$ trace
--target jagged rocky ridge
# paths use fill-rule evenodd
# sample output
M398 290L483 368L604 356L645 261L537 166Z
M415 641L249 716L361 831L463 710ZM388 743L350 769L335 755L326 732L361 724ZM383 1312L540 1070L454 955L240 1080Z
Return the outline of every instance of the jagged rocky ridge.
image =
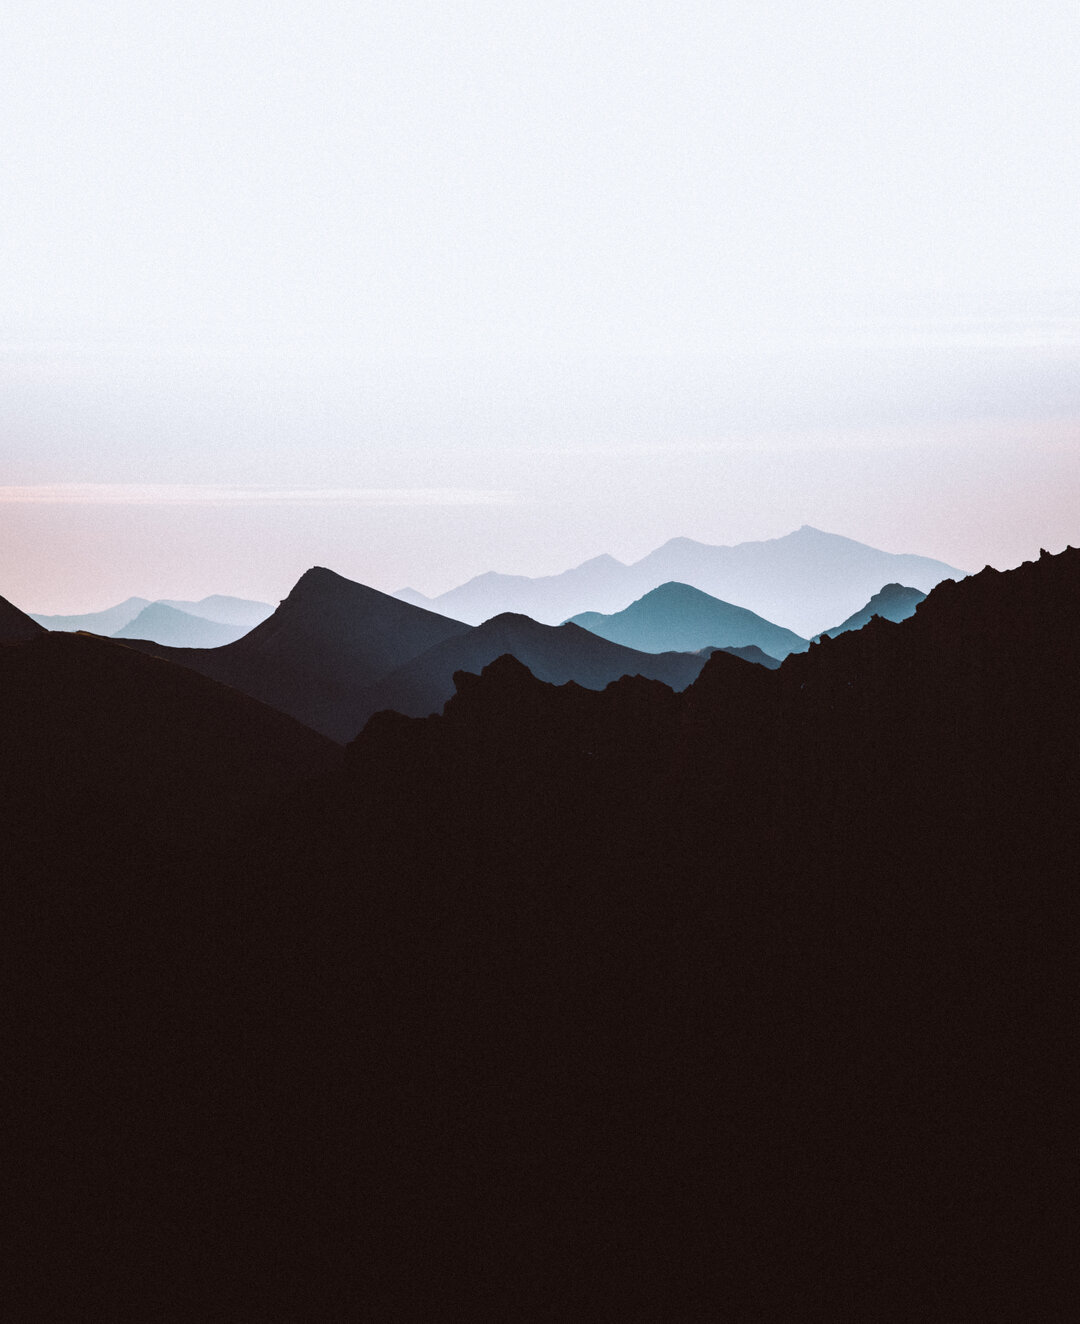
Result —
M600 637L572 622L557 627L541 624L523 616L507 613L441 642L384 677L364 693L356 708L357 731L372 714L385 708L417 718L440 712L454 692L454 674L461 670L478 671L504 653L510 653L540 679L559 684L572 680L590 689L599 689L627 674L664 681L675 690L683 690L700 672L705 656L686 652L643 652Z

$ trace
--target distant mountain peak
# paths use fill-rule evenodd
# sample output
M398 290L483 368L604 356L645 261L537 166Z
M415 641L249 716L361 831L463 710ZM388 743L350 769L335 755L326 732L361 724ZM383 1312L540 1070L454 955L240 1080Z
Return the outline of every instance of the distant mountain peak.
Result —
M579 570L611 567L625 569L625 564L610 554L602 553L583 562L575 568Z
M886 620L892 623L898 623L913 615L919 605L927 595L916 588L893 582L884 586L869 599L865 606L838 625L816 637L820 640L867 628L876 620Z

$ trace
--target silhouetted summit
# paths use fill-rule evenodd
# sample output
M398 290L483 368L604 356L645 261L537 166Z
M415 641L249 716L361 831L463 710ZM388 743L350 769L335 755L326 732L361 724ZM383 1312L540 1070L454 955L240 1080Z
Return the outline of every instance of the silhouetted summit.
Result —
M914 613L918 605L928 595L917 589L894 583L885 585L866 605L837 626L823 633L830 637L861 628L875 615L894 622L905 620Z
M304 573L271 616L234 643L211 649L169 649L143 641L130 644L200 671L299 719L318 731L340 741L353 737L362 725L358 705L363 690L380 677L436 643L467 631L469 627L349 580L328 569L317 566Z
M442 641L377 682L363 695L362 710L366 716L387 708L418 718L440 710L453 693L455 672L479 672L503 654L510 654L540 679L557 685L572 681L586 688L599 689L624 675L640 675L662 681L675 689L683 689L699 673L704 659L687 652L644 653L601 638L571 622L558 627L541 624L518 613L504 613L463 634Z
M0 643L15 643L33 638L45 632L45 628L28 615L0 596Z
M607 616L594 612L584 613L572 618L572 622L596 634L624 645L648 652L671 650L692 651L712 645L717 647L754 645L771 656L779 659L808 647L808 641L744 608L722 601L687 584L670 582L655 588L619 613Z

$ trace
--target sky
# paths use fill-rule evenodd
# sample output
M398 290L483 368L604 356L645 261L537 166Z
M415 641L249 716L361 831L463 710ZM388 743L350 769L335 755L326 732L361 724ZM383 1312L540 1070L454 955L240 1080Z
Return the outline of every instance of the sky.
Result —
M216 591L276 602L308 566L321 563L378 588L440 592L483 570L551 574L602 552L634 560L674 535L721 543L778 536L807 523L888 549L935 556L964 569L1009 565L1080 540L1080 10L1078 0L833 0L825 7L788 0L364 3L360 0L38 3L7 16L0 70L0 594L29 611L98 609L127 596L197 598Z

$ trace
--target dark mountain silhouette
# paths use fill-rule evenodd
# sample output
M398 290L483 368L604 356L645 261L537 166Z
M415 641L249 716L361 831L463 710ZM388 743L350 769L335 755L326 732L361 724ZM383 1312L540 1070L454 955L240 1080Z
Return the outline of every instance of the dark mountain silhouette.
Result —
M0 894L15 1169L5 1191L23 1232L13 1316L109 1318L644 1319L1058 1319L1075 1292L1072 1149L1075 1128L1080 748L1080 551L939 586L907 621L875 620L766 669L717 650L685 691L629 675L600 690L543 683L509 655L459 677L441 717L374 716L337 765L262 811L238 812L228 776L202 777L222 758L247 782L249 735L219 709L181 770L126 817L126 793L184 737L186 716L137 742L159 702L126 711L127 680L113 687L105 724L113 754L57 805L50 779L69 756L96 768L84 721L101 685L80 657L81 696L52 716L67 682L38 686L38 664L0 682L4 725L32 713L0 758L17 803L2 825L6 882ZM118 643L62 637L74 647L124 653ZM185 674L132 654L145 676ZM20 790L28 750L43 768ZM0 651L30 657L48 638Z
M223 595L214 594L197 601L168 600L162 599L158 600L165 605L195 616L221 624L251 629L271 615L274 609L270 604Z
M0 644L14 643L33 638L44 632L44 628L30 616L16 607L4 598L0 598Z
M79 825L112 841L125 832L143 831L150 820L168 826L170 849L183 850L186 837L266 794L278 794L334 765L340 759L333 743L291 718L207 678L98 636L39 630L34 639L0 650L0 724L4 729L2 810L9 833L14 819L27 812L39 820L40 850L54 853L77 817ZM81 867L76 853L71 866Z
M781 660L792 652L806 650L809 642L745 609L717 599L686 584L670 582L656 588L619 613L608 615L590 612L575 616L572 622L595 634L632 648L648 652L675 651L694 651L711 645L720 647L753 645Z
M118 639L143 639L169 646L199 648L215 648L234 641L247 632L247 627L222 624L179 610L162 602L155 602L146 607L129 623L112 636Z
M919 603L924 600L926 594L917 589L894 583L885 585L866 605L837 626L823 633L831 638L851 630L861 629L876 615L894 622L905 620L914 613Z
M455 672L480 670L502 654L511 654L542 680L561 685L571 680L588 689L600 689L623 675L639 675L662 681L681 690L699 673L705 658L684 652L644 653L610 642L571 623L557 627L540 624L524 616L506 613L438 644L381 679L363 694L360 710L365 718L385 708L417 718L438 712L454 692Z
M150 600L139 597L132 597L119 604L101 611L77 614L59 615L47 615L32 613L33 619L49 630L70 632L85 631L102 635L112 635L130 622L145 608L150 605Z
M741 647L729 646L719 650L740 658L766 667L770 669L777 669L781 664L780 660L766 653L755 645ZM717 650L709 649L709 653Z
M190 667L283 711L337 741L353 737L363 724L364 692L372 683L433 645L469 631L463 624L407 604L319 567L306 572L270 617L234 643L211 649L169 648L146 641L131 641L130 645Z
M809 639L821 631L824 622L840 620L855 612L884 582L899 581L927 591L946 578L962 578L965 572L926 557L888 553L847 538L805 526L781 538L718 547L678 537L630 566L604 555L560 575L532 578L487 573L429 601L411 590L403 590L409 601L476 623L505 611L522 612L541 622L556 623L588 610L611 615L651 590L672 581L688 584L722 600L736 603Z

